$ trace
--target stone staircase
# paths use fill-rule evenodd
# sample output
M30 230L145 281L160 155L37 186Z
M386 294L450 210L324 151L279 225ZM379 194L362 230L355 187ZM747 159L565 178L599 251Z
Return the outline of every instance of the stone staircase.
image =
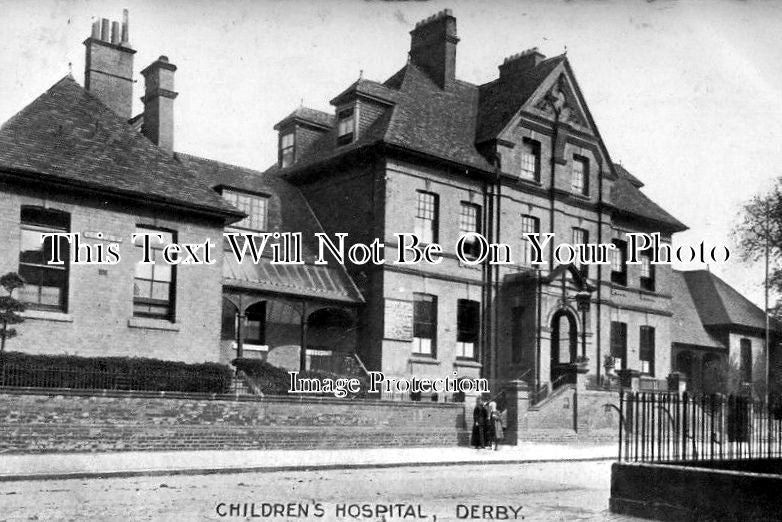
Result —
M576 385L564 385L556 389L539 402L530 406L521 422L518 438L523 441L558 443L598 444L615 443L618 439L619 416L614 405L618 405L618 393L609 391L587 390L577 390Z

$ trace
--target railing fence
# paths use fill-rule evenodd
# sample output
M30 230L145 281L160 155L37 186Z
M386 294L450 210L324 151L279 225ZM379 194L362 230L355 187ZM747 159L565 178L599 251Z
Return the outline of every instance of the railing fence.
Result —
M782 402L779 397L773 397L768 402L739 395L693 395L686 393L623 392L620 396L619 451L619 460L647 462L670 462L694 460L730 460L764 458L782 457Z

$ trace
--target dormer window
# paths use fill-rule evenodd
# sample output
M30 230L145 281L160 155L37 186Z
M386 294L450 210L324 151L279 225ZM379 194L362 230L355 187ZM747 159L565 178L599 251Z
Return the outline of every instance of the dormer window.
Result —
M222 192L223 197L230 203L237 208L247 214L247 217L232 225L231 228L245 230L255 232L262 232L267 230L268 218L268 196L241 192L224 188Z
M295 140L293 132L289 132L282 135L280 139L280 168L286 168L294 163Z
M353 141L355 130L355 123L354 108L349 108L338 112L338 131L337 144L338 146L347 144Z

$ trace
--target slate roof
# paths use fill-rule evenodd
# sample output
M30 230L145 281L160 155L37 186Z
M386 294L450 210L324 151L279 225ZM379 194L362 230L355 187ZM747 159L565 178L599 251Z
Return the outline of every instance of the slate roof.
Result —
M341 93L329 102L336 106L347 99L354 93L360 94L388 102L392 102L396 100L396 96L397 90L384 84L369 80L360 78Z
M257 265L246 259L240 264L232 254L225 255L223 265L224 284L235 287L273 292L297 297L302 296L352 303L364 302L362 296L343 266L338 264L318 265L313 264L317 249L315 233L323 231L303 195L295 186L275 175L177 152L176 157L184 165L213 187L224 187L266 194L270 196L269 211L269 232L301 232L304 265L272 265L269 258L264 258Z
M734 327L749 328L757 330L765 330L765 316L762 310L718 277L707 270L697 270L681 272L696 308L701 321L705 327ZM773 320L770 327L776 331L782 331L782 325Z
M443 90L413 63L409 63L382 84L366 80L355 82L332 101L339 102L344 95L356 90L387 101L391 106L370 128L361 132L357 140L345 146L336 147L335 129L321 137L297 163L283 171L285 175L303 170L315 163L326 161L364 147L380 143L396 146L488 172L493 172L493 167L477 149L475 140L478 111L479 90L475 85L457 80L453 89Z
M675 343L712 348L728 348L720 340L706 330L700 317L685 277L686 272L671 270L671 280L672 299L671 306L672 315L671 322L671 342Z
M384 142L487 171L493 171L493 167L478 150L475 143L478 115L479 90L477 86L457 80L452 89L443 90L413 63L408 63L402 72L398 98L383 137Z
M642 182L626 169L623 165L618 163L614 163L614 168L618 175L628 180L634 187L640 188L644 186L644 183Z
M639 189L643 184L623 167L615 165L618 178L614 181L613 204L617 210L623 213L651 220L675 232L686 230L687 226L682 223L645 195Z
M244 215L228 204L205 183L170 155L160 149L70 77L66 76L0 127L0 170L28 178L49 182L60 182L71 186L188 208L194 210L218 215L232 223Z
M411 61L382 84L360 78L332 100L332 104L339 104L356 92L387 102L390 106L369 129L363 129L356 141L340 147L336 147L336 128L324 133L308 150L303 152L295 164L285 169L274 166L268 171L287 177L319 163L328 161L362 148L382 143L421 153L486 172L493 172L494 168L483 154L479 152L477 145L497 136L557 66L567 61L564 54L544 60L535 67L500 78L480 86L457 80L452 88L443 90ZM641 192L642 182L619 164L613 166L617 174L614 186L613 202L616 210L628 216L651 220L664 230L681 231L687 227ZM283 122L298 116L295 110ZM323 121L327 114L315 110ZM313 111L301 107L298 111Z
M290 121L299 120L317 125L323 127L333 127L335 122L335 115L314 109L302 106L292 112L274 126L274 130L277 130L282 127Z

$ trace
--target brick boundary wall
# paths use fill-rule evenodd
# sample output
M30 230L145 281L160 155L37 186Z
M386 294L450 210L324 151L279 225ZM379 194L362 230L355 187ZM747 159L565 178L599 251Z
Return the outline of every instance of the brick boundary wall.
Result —
M271 397L145 392L12 388L0 388L0 452L7 453L154 450L245 449L289 449L424 446L453 446L467 443L469 436L464 421L464 405L449 403L421 403L305 397Z

